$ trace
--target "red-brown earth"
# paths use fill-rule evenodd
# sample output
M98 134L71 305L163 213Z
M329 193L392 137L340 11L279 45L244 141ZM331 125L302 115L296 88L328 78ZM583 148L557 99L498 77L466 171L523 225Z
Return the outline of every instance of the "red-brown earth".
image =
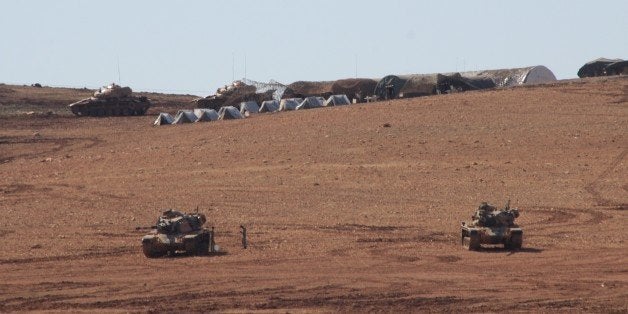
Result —
M454 311L458 312L539 311L628 312L628 77L569 81L550 85L473 92L330 108L257 115L246 119L171 126L152 127L154 116L132 117L80 118L62 115L0 118L0 242L0 311L257 311ZM145 230L166 207L206 213L224 253L212 256L148 259L141 253L140 240ZM518 222L525 231L522 251L488 248L473 253L460 246L460 221L467 220L482 200L501 206L508 199L522 212ZM248 226L250 247L242 250L238 231L241 224Z

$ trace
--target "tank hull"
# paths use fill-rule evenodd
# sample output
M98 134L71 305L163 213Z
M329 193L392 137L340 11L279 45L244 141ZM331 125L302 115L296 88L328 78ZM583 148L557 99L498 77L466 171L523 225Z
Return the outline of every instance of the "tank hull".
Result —
M164 256L169 254L182 253L190 255L206 255L214 251L214 242L213 231L203 229L193 234L151 234L147 235L142 238L142 250L146 257L153 258Z
M150 101L145 97L106 98L102 99L100 98L93 97L84 99L69 105L69 107L72 113L78 116L123 116L144 115L151 105Z
M523 237L523 231L521 228L505 227L476 227L462 226L461 231L461 243L470 250L479 250L482 245L504 245L504 249L519 249L522 247Z

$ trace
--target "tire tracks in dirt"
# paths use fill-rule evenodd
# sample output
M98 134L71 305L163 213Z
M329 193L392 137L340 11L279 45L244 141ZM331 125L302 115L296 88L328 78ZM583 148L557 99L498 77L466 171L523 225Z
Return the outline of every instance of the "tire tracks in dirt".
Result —
M610 173L624 160L628 154L628 149L624 149L619 155L614 158L606 169L598 176L591 182L584 187L586 191L593 196L594 200L598 206L607 207L615 207L620 210L625 210L628 208L628 204L615 202L614 200L608 199L602 196L597 187L600 183L603 180L610 176ZM625 185L623 188L625 189Z
M92 191L85 191L85 185L72 185L64 183L51 183L44 186L22 183L12 183L14 184L0 185L0 193L6 197L11 196L19 200L26 199L31 199L34 197L41 199L45 195L53 199L61 199L79 201L77 202L85 201L86 195L91 195L95 197L119 200L129 199L129 196L121 196L96 190ZM67 189L73 192L79 192L77 193L68 193Z
M6 156L0 155L0 164L7 163L19 158L32 159L38 158L61 151L77 143L84 142L87 143L79 148L82 149L88 149L103 143L104 141L96 137L78 137L74 138L70 137L66 138L41 138L25 136L16 136L12 137L0 137L0 148L2 145L19 144L32 144L36 145L47 144L52 144L53 148L36 153L24 153L11 156ZM4 149L5 152L10 150Z
M0 265L7 264L25 264L45 262L62 262L80 260L91 258L95 258L110 257L120 256L137 253L137 247L118 247L120 248L111 249L107 251L91 252L86 252L81 254L71 255L64 255L52 256L38 257L18 258L0 259Z
M419 309L429 310L436 306L440 309L459 307L487 301L479 298L463 298L452 296L423 296L408 292L400 291L364 291L331 285L304 289L294 289L294 287L284 287L243 291L224 291L182 292L156 296L136 296L128 298L102 301L98 299L90 302L73 302L72 300L82 298L78 295L47 295L26 298L20 297L6 300L0 307L0 311L32 310L60 310L123 309L127 310L131 309L164 312L203 312L233 309L237 310L270 311L281 309L302 309L323 308L334 310L367 311L379 308L383 308L415 311ZM162 302L165 298L170 302Z
M530 209L533 211L549 214L548 218L539 220L534 222L534 230L543 230L552 228L556 228L559 223L561 227L568 226L595 225L612 218L612 216L594 209L572 208L564 207L537 206ZM590 215L589 219L585 220L577 219L583 215Z

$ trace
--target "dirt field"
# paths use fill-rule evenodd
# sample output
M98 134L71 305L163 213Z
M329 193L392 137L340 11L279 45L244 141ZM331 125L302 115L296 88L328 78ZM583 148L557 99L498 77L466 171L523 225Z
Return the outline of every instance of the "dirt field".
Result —
M10 85L0 84L0 117L7 116L44 116L48 117L63 116L71 116L72 114L67 107L70 104L83 99L91 97L95 90L84 88L80 89L76 88L54 88L45 86L40 88L29 86ZM177 109L188 108L192 105L192 101L199 96L187 95L161 94L155 93L141 92L136 94L139 96L147 96L151 101L152 105L147 114L157 114L160 112L176 112Z
M577 81L541 86L428 97L370 104L259 115L248 119L152 128L154 116L95 118L56 117L21 119L0 118L0 237L3 247L0 257L0 311L211 311L367 311L458 312L527 311L628 312L628 77ZM152 225L162 209L173 208L205 212L224 252L216 256L146 259L141 252L139 227ZM482 200L502 206L509 197L522 214L518 221L524 230L524 250L512 252L494 247L471 253L460 246L460 221L467 220ZM241 224L248 226L250 247L242 250L238 231Z

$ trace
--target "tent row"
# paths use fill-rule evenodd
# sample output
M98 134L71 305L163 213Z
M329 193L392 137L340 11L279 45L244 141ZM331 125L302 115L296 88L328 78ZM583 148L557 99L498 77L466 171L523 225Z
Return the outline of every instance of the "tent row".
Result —
M239 110L232 106L227 107L223 107L218 111L211 109L180 110L174 117L168 113L160 113L152 125L156 126L160 125L179 124L214 121L232 119L239 119L243 117Z
M244 118L257 113L298 110L332 106L347 105L351 103L346 95L332 95L326 100L322 97L312 96L304 99L298 98L290 98L279 101L275 100L269 100L262 102L261 107L256 101L248 101L240 103L240 110L233 106L223 106L217 111L213 109L180 110L174 117L168 113L160 113L153 125L163 125L191 123Z
M326 100L322 97L318 96L314 96L303 98L291 98L283 99L279 101L275 100L269 100L262 102L261 106L258 106L256 102L252 101L241 103L240 108L241 107L240 111L243 115L248 116L251 114L269 112L283 111L307 109L332 106L347 105L351 103L348 97L344 95L332 95Z

